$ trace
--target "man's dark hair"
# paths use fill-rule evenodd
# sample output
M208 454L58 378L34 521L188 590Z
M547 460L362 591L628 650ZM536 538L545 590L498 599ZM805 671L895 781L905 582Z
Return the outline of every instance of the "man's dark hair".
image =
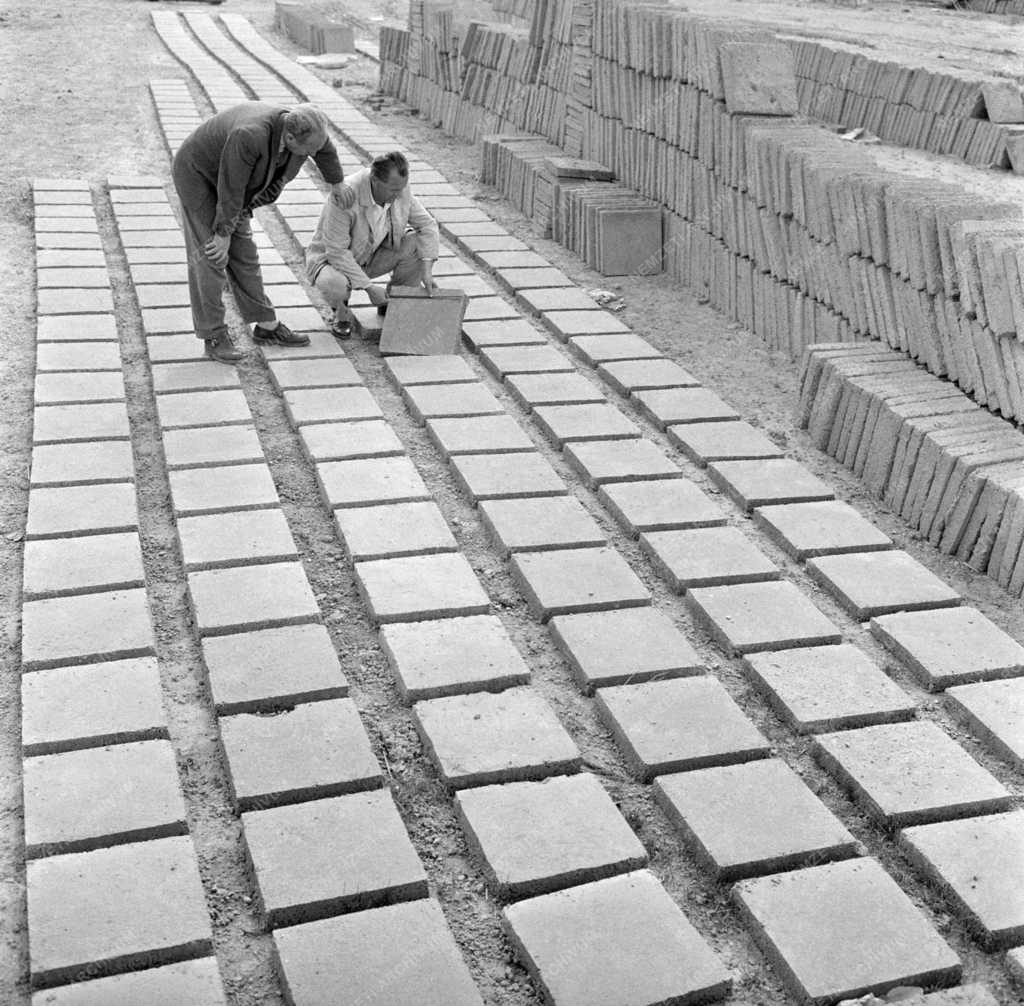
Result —
M391 151L374 158L371 164L371 175L379 181L385 181L390 178L392 171L396 171L403 178L408 177L408 162L405 156L399 151Z

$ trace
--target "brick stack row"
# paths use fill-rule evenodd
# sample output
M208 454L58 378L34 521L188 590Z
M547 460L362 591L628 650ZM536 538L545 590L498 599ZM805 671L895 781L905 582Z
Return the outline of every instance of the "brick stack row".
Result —
M316 10L306 7L296 0L275 0L275 25L291 40L316 54L354 51L354 29L351 24L338 22Z
M814 444L853 470L873 492L937 547L992 577L1016 597L1024 594L1024 433L986 411L947 382L937 380L900 354L865 345L853 348L825 344L809 348L804 360L799 416Z

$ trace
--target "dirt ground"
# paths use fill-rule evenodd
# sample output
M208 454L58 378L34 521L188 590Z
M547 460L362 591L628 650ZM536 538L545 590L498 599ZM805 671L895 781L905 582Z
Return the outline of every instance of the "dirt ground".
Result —
M0 331L0 612L4 632L0 654L0 1004L28 1004L21 797L19 655L21 568L30 454L35 306L30 178L75 176L98 183L111 174L167 174L167 160L145 85L154 77L188 77L158 41L148 18L154 9L239 12L288 53L300 51L272 31L273 0L230 0L222 7L140 0L89 0L44 4L34 0L0 0L0 58L5 69L0 134L6 137L6 164L0 183L0 298L6 323ZM374 632L365 619L336 532L317 501L315 485L262 366L252 357L242 365L246 391L309 576L406 823L454 933L489 1006L531 1006L538 1000L499 930L497 910L461 837L449 799L424 758L409 712L399 702ZM812 448L793 423L797 366L663 277L608 280L587 269L561 246L535 237L527 221L478 181L479 150L447 138L394 101L375 101L376 66L364 59L324 77L505 225L585 288L612 288L625 300L623 320L715 390L893 538L1010 633L1024 640L1021 606L988 579L939 554L866 493L856 479ZM158 641L174 740L190 806L190 824L215 921L215 944L235 1004L279 1003L268 939L256 922L237 821L228 810L224 772L216 747L216 725L196 675L198 656L182 611L180 558L175 557L164 489L167 476L147 452L156 432L139 332L131 328L132 304L118 298L133 426L142 437L139 491L151 530L143 543L151 589L156 593ZM517 644L534 668L536 686L551 703L652 854L652 868L738 978L732 1001L747 1006L780 1006L789 1002L722 890L707 881L653 802L649 788L632 783L608 735L571 683L545 632L533 622L478 522L420 429L411 422L372 349L356 346L352 359L416 461ZM750 690L735 661L725 660L680 616L720 678L775 746L926 911L964 960L968 977L987 981L1006 1006L1014 1001L997 954L983 955L937 893L918 881L892 843L867 822L809 757L806 743L782 728ZM987 754L861 632L856 639L919 698L924 715L935 718L1015 792L1021 793L1021 778ZM366 38L381 20L402 20L399 0L353 0L333 5L355 15ZM605 531L631 562L639 557L638 547L595 509ZM788 562L787 571L832 616L851 624ZM660 580L646 576L658 604L672 602ZM565 478L578 482L558 455L537 443ZM925 25L929 9L916 6L906 19ZM103 220L104 236L113 241L110 218Z

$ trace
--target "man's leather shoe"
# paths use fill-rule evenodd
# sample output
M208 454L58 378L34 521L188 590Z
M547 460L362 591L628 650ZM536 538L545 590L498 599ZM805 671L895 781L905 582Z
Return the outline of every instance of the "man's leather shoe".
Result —
M228 364L234 364L243 358L243 353L237 350L225 335L220 338L205 340L205 354L209 359Z
M274 329L267 329L258 324L254 325L253 334L254 342L265 344L275 344L285 346L306 346L311 342L307 335L293 333L284 323L280 322Z

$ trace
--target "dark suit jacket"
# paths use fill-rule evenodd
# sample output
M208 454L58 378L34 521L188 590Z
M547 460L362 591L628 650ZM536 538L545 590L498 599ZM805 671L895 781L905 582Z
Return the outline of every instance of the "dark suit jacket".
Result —
M259 102L245 102L217 114L203 122L182 144L173 161L173 175L178 194L190 210L204 216L203 209L216 206L209 224L213 233L223 235L232 233L241 212L275 201L286 183L297 175L306 158L285 151L285 160L278 164L278 153L284 131L285 109ZM329 139L313 157L324 180L331 184L344 180L334 144Z

